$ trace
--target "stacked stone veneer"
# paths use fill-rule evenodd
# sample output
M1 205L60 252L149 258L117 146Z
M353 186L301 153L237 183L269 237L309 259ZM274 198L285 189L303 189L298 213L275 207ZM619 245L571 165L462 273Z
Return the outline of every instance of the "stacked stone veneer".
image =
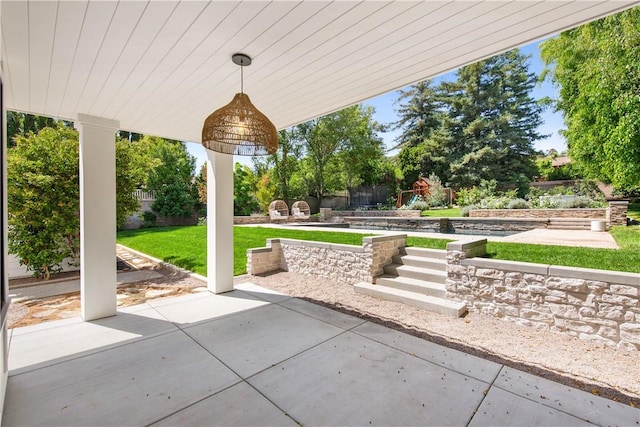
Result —
M433 232L448 233L475 234L492 233L505 234L531 230L537 228L546 228L549 220L545 218L509 218L508 220L492 218L448 218L428 217L408 218L386 217L345 217L344 222L349 224L349 228L360 229Z
M627 215L628 201L615 201L609 203L609 208L589 208L567 209L480 209L470 210L469 215L472 218L570 218L583 219L606 220L609 226L622 225L626 225L627 221Z
M270 216L253 215L251 216L234 216L234 224L238 225L249 224L264 224L270 222Z
M354 217L358 216L375 217L400 217L404 218L411 217L415 217L420 218L422 212L418 210L370 210L366 211L344 210L337 211L330 208L321 208L319 219L322 222L343 222L345 217Z
M406 234L364 237L362 246L336 244L288 239L267 239L267 246L263 248L251 249L247 250L247 270L249 274L261 274L278 270L299 272L303 274L316 276L351 284L362 282L373 283L375 277L383 273L383 266L392 263L392 256L399 254L399 249L406 246Z
M484 253L486 240L463 243L449 243L447 249L448 276L446 285L447 298L466 301L470 310L497 317L520 324L570 335L628 349L640 349L640 274L626 273L486 259L473 257Z

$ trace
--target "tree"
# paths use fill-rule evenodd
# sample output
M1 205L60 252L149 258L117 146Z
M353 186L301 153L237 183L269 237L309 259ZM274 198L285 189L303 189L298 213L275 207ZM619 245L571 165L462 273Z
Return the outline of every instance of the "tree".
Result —
M431 134L433 130L438 128L441 124L439 113L441 108L436 91L433 87L430 80L424 80L413 85L407 90L401 90L397 101L400 105L397 111L398 121L394 123L394 128L403 130L396 140L397 145L394 148L414 147L423 143Z
M198 175L196 176L195 181L198 197L198 202L201 204L206 206L207 202L207 166L205 162L202 166Z
M254 195L255 191L255 177L249 167L236 163L234 169L234 215L248 215L259 210L258 203Z
M482 180L496 179L500 188L514 185L521 187L530 181L537 171L534 162L535 150L532 143L544 136L536 131L541 122L542 107L530 94L537 81L535 74L528 71L527 57L515 49L493 57L461 68L458 72L458 79L455 83L444 85L449 88L451 109L449 114L453 120L452 133L456 142L456 148L451 167L450 184L461 187L478 185Z
M411 90L402 93L400 99L404 101L399 111L400 119L397 123L404 131L399 139L401 150L398 157L407 186L421 175L435 174L450 186L463 187L478 185L482 180L497 179L500 187L516 186L522 187L531 180L537 171L533 159L536 153L533 147L535 141L542 138L537 129L541 122L542 105L531 97L531 92L537 81L535 74L528 72L527 57L513 50L461 68L457 73L457 80L453 82L443 82L433 89L428 83L413 86Z
M563 114L567 129L564 133L569 147L569 155L591 177L612 183L616 188L622 190L640 187L640 84L640 8L634 8L562 33L559 37L545 41L542 45L541 54L552 80L561 88L556 106Z
M183 217L192 215L196 202L197 193L193 181L193 177L195 170L195 158L188 153L183 143L146 135L139 141L140 147L148 147L151 159L155 160L155 165L148 174L147 188L156 192L156 199L151 207L164 216Z
M62 127L42 129L37 135L32 133L27 137L16 135L15 146L8 151L8 163L7 167L8 181L8 218L9 252L18 256L22 265L35 274L49 279L51 273L62 269L62 263L65 258L76 258L79 254L79 189L78 138L76 130Z
M296 126L295 131L297 136L301 142L306 157L300 163L299 173L303 181L308 184L309 191L321 200L324 195L341 188L361 184L364 174L368 172L368 162L375 158L379 159L384 157L382 146L382 141L377 134L381 127L373 119L373 108L365 108L360 105L355 105Z
M116 223L119 228L125 223L127 216L137 211L139 207L139 202L135 195L135 191L146 178L148 163L135 146L125 139L119 139L116 143Z
M404 176L403 188L409 188L419 177L433 173L447 180L450 176L448 163L446 154L447 148L451 143L451 136L448 128L443 123L446 119L446 106L443 102L443 95L440 91L440 87L434 88L429 80L425 80L414 85L405 91L401 91L398 99L399 107L397 111L399 119L394 125L396 129L401 129L402 133L396 140L396 148L401 148L398 157L399 165Z
M279 187L279 196L286 201L291 198L289 183L292 176L298 168L298 162L301 152L301 144L295 128L278 131L278 148L277 152L270 156L269 161L274 165L273 172L278 181Z
M29 133L33 133L36 134L46 127L56 128L60 124L66 127L73 128L73 123L71 122L56 120L52 118L13 111L7 111L6 115L7 127L7 146L11 148L14 144L14 138L18 136L28 137Z

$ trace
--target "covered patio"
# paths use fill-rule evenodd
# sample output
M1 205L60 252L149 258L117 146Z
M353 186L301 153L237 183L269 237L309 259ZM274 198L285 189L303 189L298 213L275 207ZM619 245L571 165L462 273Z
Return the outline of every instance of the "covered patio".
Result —
M120 310L117 316L91 322L75 318L21 328L11 332L10 375L3 426L164 425L498 425L635 425L640 416L639 410L505 366L432 343L365 320L245 283L232 292L219 295L204 293L154 301Z
M229 244L233 236L233 156L208 151L208 294L126 311L116 311L115 226L115 133L118 129L187 141L198 141L205 117L229 101L240 87L239 74L230 57L239 51L253 56L254 64L245 73L244 85L255 105L281 129L598 18L637 5L638 1L540 2L382 2L2 1L0 6L2 61L2 113L9 109L74 121L80 137L81 292L83 318L7 333L5 320L9 303L7 295L6 124L3 131L2 296L2 399L6 400L5 422L23 424L110 424L146 425L163 419L170 424L182 424L199 418L169 418L184 408L197 411L208 397L223 405L244 395L254 395L260 417L252 422L264 425L270 412L276 425L293 420L308 424L427 423L449 423L446 418L422 418L419 405L414 412L396 411L397 395L392 406L362 380L386 390L393 378L389 360L402 361L399 366L414 369L415 390L428 393L421 402L438 414L457 413L462 399L454 394L449 406L440 404L429 385L441 372L373 339L367 325L342 316L337 325L285 306L297 300L271 305L261 299L260 292L233 291L233 252ZM322 359L329 342L341 351L323 375L339 367L340 375L369 357L376 360L367 370L370 380L348 376L344 386L330 380L325 389L288 393L277 385L312 379L314 358ZM368 392L370 408L380 415L377 419L360 418L346 397ZM212 409L219 424L253 423L227 408L221 411ZM494 367L493 379L459 372L459 381L492 384L501 369ZM486 400L474 386L467 396L471 405ZM275 379L272 364L297 375ZM451 418L451 425L471 419L468 409L461 418ZM371 353L354 351L360 344L372 347ZM335 398L338 405L315 410ZM415 393L401 394L403 402Z

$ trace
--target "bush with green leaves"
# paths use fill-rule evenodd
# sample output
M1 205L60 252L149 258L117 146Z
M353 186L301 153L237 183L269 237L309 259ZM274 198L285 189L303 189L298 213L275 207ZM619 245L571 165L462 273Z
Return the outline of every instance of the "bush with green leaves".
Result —
M15 254L26 268L38 276L49 278L50 274L61 270L63 261L67 258L76 259L79 254L79 195L78 134L74 129L63 127L42 129L38 134L31 133L28 137L16 136L14 147L8 150L7 166L8 192L8 238L9 253Z
M426 201L418 200L410 204L408 208L410 210L418 210L423 211L431 209L429 205Z
M469 214L470 210L478 209L478 207L474 205L468 205L461 208L461 216L464 217L469 217Z
M446 204L446 193L439 177L435 174L431 174L427 180L427 182L429 185L429 194L425 198L425 200L430 207L434 207L443 206Z
M458 190L457 195L457 205L462 206L475 205L480 204L481 200L495 196L497 193L496 188L498 183L494 180L482 180L479 186L476 186L471 188Z
M156 161L156 166L149 172L147 188L156 192L156 199L152 206L153 210L165 216L172 217L187 217L193 214L197 199L197 189L193 182L195 170L195 158L188 153L183 143L145 136L143 140L154 140L150 145L151 152L150 157Z
M255 177L250 168L239 163L236 163L234 169L234 215L241 216L247 216L259 210L258 202L255 196Z
M530 206L529 202L524 199L518 198L517 199L513 199L508 202L507 209L530 209L531 206Z
M507 209L510 201L516 197L516 190L510 190L500 195L495 195L483 198L479 204L481 209Z
M593 208L604 207L602 202L593 199L587 196L577 196L571 199L564 200L559 203L559 207L568 209L575 208Z

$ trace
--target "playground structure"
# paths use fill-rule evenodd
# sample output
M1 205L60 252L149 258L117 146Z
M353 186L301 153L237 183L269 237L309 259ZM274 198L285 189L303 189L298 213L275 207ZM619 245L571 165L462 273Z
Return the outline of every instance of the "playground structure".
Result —
M430 194L429 190L430 186L426 179L422 177L418 177L420 178L412 184L412 190L403 190L399 191L396 204L396 208L399 208L403 205L402 200L404 194L409 193L413 193L413 195L407 204L407 206L418 200L424 200L424 198Z

